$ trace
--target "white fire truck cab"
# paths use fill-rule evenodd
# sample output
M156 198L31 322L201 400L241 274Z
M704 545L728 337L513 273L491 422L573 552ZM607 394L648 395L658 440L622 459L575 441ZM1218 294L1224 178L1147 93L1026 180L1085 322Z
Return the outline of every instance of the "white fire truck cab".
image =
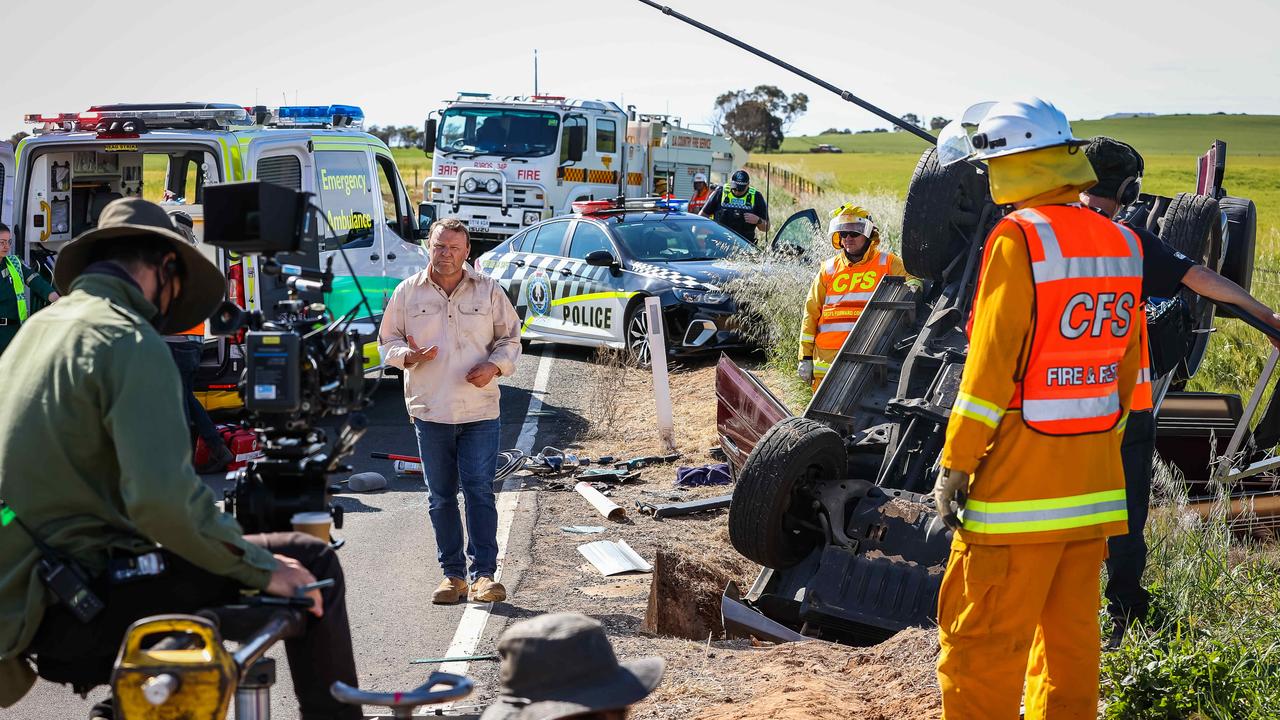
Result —
M426 123L424 149L433 156L433 173L426 181L418 219L425 224L438 217L457 217L466 223L473 237L472 254L476 257L522 229L552 216L573 213L573 202L622 196L643 197L656 194L679 198L691 198L693 178L699 172L720 183L747 159L747 151L730 139L682 127L679 117L637 114L631 106L626 112L613 102L540 95L528 97L493 97L483 93L460 93L441 110L432 112Z

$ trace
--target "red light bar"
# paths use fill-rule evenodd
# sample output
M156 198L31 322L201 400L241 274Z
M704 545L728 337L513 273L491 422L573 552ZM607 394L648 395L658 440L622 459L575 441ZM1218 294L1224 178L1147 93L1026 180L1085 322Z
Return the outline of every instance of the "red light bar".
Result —
M585 201L572 202L572 208L577 214L588 215L597 213L616 208L617 204L613 201L609 200L589 200Z

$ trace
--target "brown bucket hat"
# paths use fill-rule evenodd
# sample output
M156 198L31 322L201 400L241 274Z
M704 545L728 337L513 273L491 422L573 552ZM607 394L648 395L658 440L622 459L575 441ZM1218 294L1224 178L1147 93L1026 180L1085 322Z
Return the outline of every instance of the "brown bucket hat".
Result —
M103 209L96 227L79 235L58 252L54 270L54 279L60 293L66 294L74 280L80 276L88 265L94 249L100 243L140 236L157 237L168 240L184 269L181 292L174 300L159 331L163 333L181 332L200 324L209 318L225 296L226 282L218 268L200 252L190 240L176 229L167 212L160 205L135 197L114 200Z
M499 697L483 713L480 720L556 720L580 714L625 708L647 696L660 683L666 663L661 657L646 657L619 663L600 623L584 615L573 613L551 613L520 622L510 627L499 640L498 651L501 661L501 685Z

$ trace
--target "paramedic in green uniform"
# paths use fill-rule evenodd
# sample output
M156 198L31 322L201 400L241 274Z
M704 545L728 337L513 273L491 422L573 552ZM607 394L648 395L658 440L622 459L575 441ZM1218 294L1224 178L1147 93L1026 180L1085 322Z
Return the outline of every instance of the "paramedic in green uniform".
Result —
M16 334L21 323L25 322L31 311L29 290L49 302L56 301L59 296L51 284L34 270L12 255L12 235L9 227L0 222L0 353L2 353Z

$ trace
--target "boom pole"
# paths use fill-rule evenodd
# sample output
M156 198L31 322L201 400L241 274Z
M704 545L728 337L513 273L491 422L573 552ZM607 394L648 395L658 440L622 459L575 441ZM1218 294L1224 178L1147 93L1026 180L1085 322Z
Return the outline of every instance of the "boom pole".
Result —
M741 48L755 55L806 79L904 130L909 132L932 144L936 144L936 137L921 128L917 127L854 95L797 67L731 36L652 0L638 0L640 2Z

